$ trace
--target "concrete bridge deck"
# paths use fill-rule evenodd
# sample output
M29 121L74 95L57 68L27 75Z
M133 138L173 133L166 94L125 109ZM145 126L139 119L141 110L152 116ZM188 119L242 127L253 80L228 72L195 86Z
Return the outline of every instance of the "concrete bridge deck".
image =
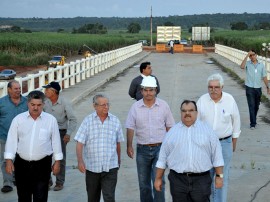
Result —
M257 129L253 131L249 129L249 117L247 104L244 89L234 80L222 71L217 63L210 64L209 60L213 58L220 64L233 70L243 79L244 73L238 66L224 58L214 53L200 54L190 54L184 53L176 54L143 52L112 67L77 85L63 91L62 94L68 99L72 101L80 124L85 116L93 111L92 105L90 100L95 91L106 93L110 98L111 105L110 110L113 114L117 115L123 124L123 129L125 134L124 123L129 109L134 100L131 100L127 93L131 80L139 74L139 68L133 66L143 61L148 61L152 62L153 74L158 77L161 87L161 92L158 97L167 101L172 111L176 121L180 121L179 105L185 99L191 99L196 101L203 94L207 92L206 78L213 73L220 73L224 76L225 82L224 91L232 94L237 101L241 116L242 125L241 129L242 131L232 163L228 198L228 202L247 202L251 201L262 202L269 201L270 196L268 183L270 179L270 175L269 146L270 142L269 129L269 124L263 122L269 111L264 105L260 106L258 125ZM77 163L75 151L76 142L72 141L67 145L67 165L66 182L62 191L56 192L52 190L49 191L49 201L54 202L71 202L75 201L80 202L87 201L84 176L76 169ZM122 143L122 163L119 173L118 181L116 189L116 201L123 202L139 202L139 192L135 160L130 160L126 154L126 143ZM0 193L0 202L13 202L17 201L16 187L13 192L5 194ZM169 184L167 180L166 191L166 201L172 201L169 191ZM0 176L0 185L2 185L2 176Z

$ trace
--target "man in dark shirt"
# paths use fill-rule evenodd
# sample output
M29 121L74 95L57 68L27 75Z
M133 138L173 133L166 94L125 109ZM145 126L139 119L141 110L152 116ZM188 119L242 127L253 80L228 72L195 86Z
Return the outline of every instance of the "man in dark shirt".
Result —
M137 100L137 101L143 98L142 94L141 93L141 84L144 77L151 76L155 77L155 78L157 82L157 89L156 93L157 95L160 91L160 86L158 80L155 76L151 75L152 71L151 67L151 63L149 62L143 62L142 64L141 62L140 69L141 75L138 76L133 79L130 85L129 92L130 97Z

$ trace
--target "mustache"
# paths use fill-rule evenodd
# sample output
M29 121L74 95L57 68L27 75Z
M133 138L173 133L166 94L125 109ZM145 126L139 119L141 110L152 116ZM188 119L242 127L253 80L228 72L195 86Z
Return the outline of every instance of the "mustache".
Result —
M186 114L184 118L189 117L191 117L191 115L187 114L187 116Z

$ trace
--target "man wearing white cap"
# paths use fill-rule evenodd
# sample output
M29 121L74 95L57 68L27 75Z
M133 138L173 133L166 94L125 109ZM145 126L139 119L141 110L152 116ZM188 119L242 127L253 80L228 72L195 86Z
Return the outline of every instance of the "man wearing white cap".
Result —
M137 143L137 153L136 157L138 177L139 178L140 196L140 201L142 202L165 201L164 186L162 191L158 192L153 188L156 172L156 165L159 155L161 144L166 133L175 123L170 108L166 102L156 97L157 87L156 78L149 76L143 79L141 85L141 91L143 98L133 104L130 110L126 121L127 135L127 155L133 159L134 155L134 151L132 146L134 131L136 131ZM163 186L164 184L164 178L163 180Z

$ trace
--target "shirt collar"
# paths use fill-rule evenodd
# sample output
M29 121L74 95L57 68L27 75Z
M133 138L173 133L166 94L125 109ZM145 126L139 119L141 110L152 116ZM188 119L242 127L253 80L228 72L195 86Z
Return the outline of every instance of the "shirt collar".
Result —
M93 115L95 118L99 118L95 110L93 114ZM109 120L111 117L111 115L108 111L108 115L106 119L108 118Z
M146 106L143 101L143 98L141 99L138 101L137 101L140 107L146 107ZM159 100L157 99L159 98L155 98L155 102L152 106L152 107L156 105L157 106L161 105L160 104Z

